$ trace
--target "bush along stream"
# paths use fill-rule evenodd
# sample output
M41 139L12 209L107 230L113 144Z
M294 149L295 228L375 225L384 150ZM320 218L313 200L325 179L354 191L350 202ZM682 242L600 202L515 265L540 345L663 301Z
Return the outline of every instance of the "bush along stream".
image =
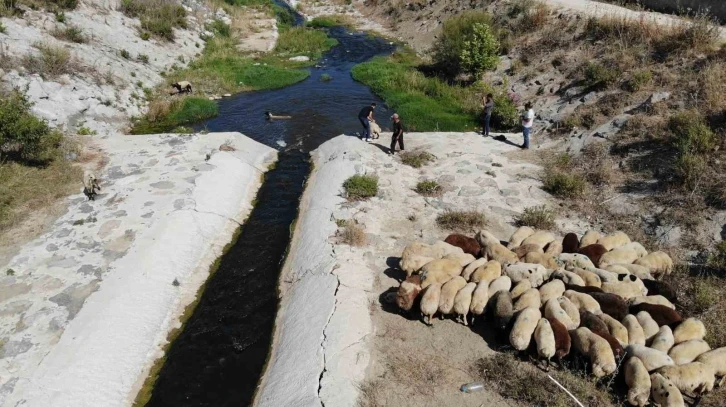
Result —
M242 93L219 102L218 117L196 125L195 129L206 129L210 131L238 131L256 140L279 149L279 162L266 175L254 208L235 241L219 261L219 266L208 280L195 308L182 330L170 345L160 368L155 369L137 400L137 405L160 406L242 406L251 404L269 352L278 304L277 290L279 274L290 239L290 232L310 167L307 153L332 137L359 131L358 110L372 102L384 105L366 86L352 79L350 71L354 65L381 54L391 53L393 47L386 41L359 33L352 33L341 27L331 27L327 33L338 43L317 62L319 67L306 70L307 79L284 88ZM289 120L269 121L265 119L264 111L291 116ZM393 113L379 107L378 116L382 122Z

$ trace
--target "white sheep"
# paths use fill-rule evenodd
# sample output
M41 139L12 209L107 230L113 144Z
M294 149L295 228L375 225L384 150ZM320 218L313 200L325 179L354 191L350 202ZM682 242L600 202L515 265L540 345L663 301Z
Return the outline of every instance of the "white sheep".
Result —
M471 275L480 267L486 264L488 260L486 257L482 257L468 264L464 269L461 275L464 278L468 281L470 281Z
M524 239L521 245L532 244L536 245L543 249L551 242L555 240L555 236L551 233L547 231L540 230L531 235Z
M653 252L643 257L636 260L633 264L640 265L648 268L651 274L656 277L666 274L670 274L673 266L673 261L666 253L659 251Z
M550 299L559 297L564 293L565 289L564 283L561 280L555 279L539 287L541 302L542 306Z
M468 253L450 253L442 258L453 260L458 262L462 268L467 266L476 260L474 256Z
M501 263L495 260L489 260L483 265L477 268L470 276L469 281L473 282L477 282L485 280L492 281L498 278L502 275L502 268Z
M557 261L555 256L549 254L534 252L528 252L523 259L523 263L535 264L539 264L548 269L556 269L560 267Z
M597 243L605 247L609 251L622 246L631 242L630 238L623 232L618 231L614 233L610 234L598 239Z
M626 300L631 298L645 295L647 291L644 294L644 286L641 285L642 281L638 284L637 282L627 281L619 281L615 282L604 282L600 288L607 293L615 294Z
M583 248L590 245L595 244L596 244L599 239L603 236L600 232L592 230L588 230L583 236L580 240L579 248Z
M575 304L580 311L587 311L591 312L596 315L602 314L599 303L591 296L587 294L583 293L576 292L571 290L566 290L563 295L568 298L573 304Z
M659 369L665 366L673 366L674 364L673 360L665 353L655 349L640 345L631 344L627 346L625 350L630 356L634 356L639 358L649 372Z
M534 338L537 346L537 350L539 357L549 361L555 355L556 347L554 333L550 323L546 318L541 318L537 324L534 334Z
M572 346L580 353L589 357L592 367L592 372L595 377L599 378L615 372L617 368L613 351L606 339L600 336L595 334L587 328L581 327L571 332Z
M693 362L697 357L711 350L711 349L708 343L700 339L693 339L678 344L669 350L668 354L673 360L676 365L681 365Z
M639 311L636 315L637 320L640 326L643 328L646 344L650 343L651 339L659 332L659 326L655 320L651 316L648 312L644 311Z
M463 253L462 249L448 244L442 241L439 241L432 245L427 244L419 241L415 241L404 248L400 263L400 267L409 276L418 271L426 264L434 260L440 259L449 254L456 253Z
M545 317L556 320L563 324L568 330L572 330L578 327L572 320L566 312L561 306L557 298L551 298L545 303L544 308Z
M576 267L583 268L583 269L594 268L595 266L590 259L586 256L582 254L576 253L563 253L557 256L558 261L562 264L565 269L568 269Z
M714 370L704 363L696 362L686 364L661 367L657 372L670 381L683 393L698 396L713 390L716 380Z
M512 295L513 301L517 299L523 294L527 291L532 288L532 286L529 280L523 280L519 282L512 288L512 289L510 293Z
M649 269L646 267L635 264L621 264L613 264L603 268L607 269L606 270L614 272L617 274L624 274L629 273L641 279L653 279ZM619 270L621 271L614 271Z
M587 286L601 287L602 281L598 275L590 271L580 268L575 267L571 271L580 277L584 281L584 285Z
M598 316L606 325L610 334L624 346L628 346L628 332L626 327L619 321L607 314L603 313Z
M478 282L476 287L472 295L472 298L470 306L470 310L472 314L472 325L475 317L483 314L486 308L489 298L489 289L488 291L489 283L488 279Z
M674 337L671 328L666 325L661 326L657 334L653 338L651 342L650 347L666 353L668 353L674 345Z
M425 323L431 326L432 322L432 318L436 313L439 307L442 284L438 283L435 283L428 286L424 291L420 305L421 313Z
M508 264L503 267L503 275L509 276L514 283L517 283L525 279L528 279L533 287L539 287L550 276L550 272L546 268L539 264L518 263L516 264Z
M454 311L460 318L464 325L468 325L467 320L467 315L469 312L472 300L472 296L475 289L477 285L476 283L470 282L459 291L456 295L454 299Z
M626 246L622 246L605 253L601 257L598 266L602 268L608 265L613 264L626 263L631 263L640 258L637 251L631 248L627 248Z
M480 231L476 237L482 247L482 254L489 259L498 261L502 264L515 263L519 261L519 257L513 252L501 244L498 239L494 238L484 231Z
M673 332L674 338L674 343L677 344L694 339L703 339L706 335L706 328L702 321L695 318L688 318L680 323Z
M513 309L515 313L530 307L538 308L539 309L541 305L541 301L539 291L535 288L531 288L521 295L517 300L514 305L514 309Z
M562 269L559 269L552 272L552 277L562 280L566 284L570 285L585 286L586 283L580 276L573 272Z
M555 257L563 253L563 247L562 243L556 240L551 242L546 246L544 253Z
M715 374L720 377L726 376L726 347L721 347L702 354L696 358L696 362L704 363L705 364L713 369Z
M618 278L618 274L605 269L593 267L584 269L591 272L599 277L602 283L611 282L615 282L619 281Z
M541 317L541 313L538 307L530 307L523 310L517 315L509 337L511 345L518 351L523 351L528 348L537 325Z
M631 314L627 314L621 322L628 332L628 345L638 345L645 346L645 334L642 327L635 316Z
M511 289L512 282L508 276L501 276L490 283L489 288L489 295L490 299L496 292L503 290L508 291Z
M520 246L525 239L535 233L535 230L530 227L526 226L521 226L513 233L508 242L507 247L511 249Z
M646 256L648 253L644 246L638 242L630 242L618 248L621 249L626 249L635 251L639 259L640 258Z
M577 306L573 303L565 296L561 296L556 299L559 303L561 308L565 311L576 326L580 326L581 320L580 315L580 311Z
M439 283L443 284L451 279L460 275L462 268L457 261L448 259L439 259L426 263L421 269L421 285L422 289L434 283Z
M439 304L439 310L440 316L451 314L453 310L455 295L468 284L463 278L464 277L457 276L448 281L442 286Z
M640 359L636 357L631 357L625 364L625 381L628 387L628 392L627 399L630 404L634 406L644 407L648 404L648 400L651 392L651 381L647 370Z
M668 307L675 310L676 309L675 305L668 300L668 299L661 295L650 295L648 296L641 296L633 297L628 300L629 305L632 306L641 304L645 303L650 304L667 306Z
M672 382L661 375L662 374L655 373L650 376L651 382L651 395L654 401L661 407L684 407L685 403L680 391Z

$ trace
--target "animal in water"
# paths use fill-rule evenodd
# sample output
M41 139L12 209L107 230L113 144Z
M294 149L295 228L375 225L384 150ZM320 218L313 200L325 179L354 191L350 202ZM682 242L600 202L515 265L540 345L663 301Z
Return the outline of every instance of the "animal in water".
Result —
M102 188L98 185L98 181L94 174L90 173L85 173L83 180L84 189L83 191L86 196L89 200L94 201L96 196L101 189Z
M186 81L180 81L178 82L172 83L171 86L172 87L176 89L178 94L185 93L192 93L192 86L190 82Z
M275 115L268 111L266 111L265 114L267 120L285 120L293 118L291 117L293 116L285 115Z

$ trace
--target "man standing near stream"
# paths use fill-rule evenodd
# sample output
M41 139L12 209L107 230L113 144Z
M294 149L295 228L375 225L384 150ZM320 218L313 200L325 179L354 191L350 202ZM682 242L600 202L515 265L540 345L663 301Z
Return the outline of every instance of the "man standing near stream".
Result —
M399 115L395 112L391 117L393 121L393 131L391 144L390 149L390 154L393 155L395 154L395 148L397 142L402 152L404 150L403 131L403 126L400 119Z
M376 106L376 103L371 103L371 105L363 108L359 113L358 117L364 129L363 135L363 139L368 142L372 141L371 140L370 127L370 123L373 119L373 112Z

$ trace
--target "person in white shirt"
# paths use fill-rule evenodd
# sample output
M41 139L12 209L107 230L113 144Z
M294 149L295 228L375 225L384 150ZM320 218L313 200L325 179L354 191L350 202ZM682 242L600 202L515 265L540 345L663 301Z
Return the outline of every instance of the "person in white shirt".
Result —
M522 147L524 149L529 149L529 140L535 115L530 102L525 103L525 112L522 117L522 121L524 141Z

